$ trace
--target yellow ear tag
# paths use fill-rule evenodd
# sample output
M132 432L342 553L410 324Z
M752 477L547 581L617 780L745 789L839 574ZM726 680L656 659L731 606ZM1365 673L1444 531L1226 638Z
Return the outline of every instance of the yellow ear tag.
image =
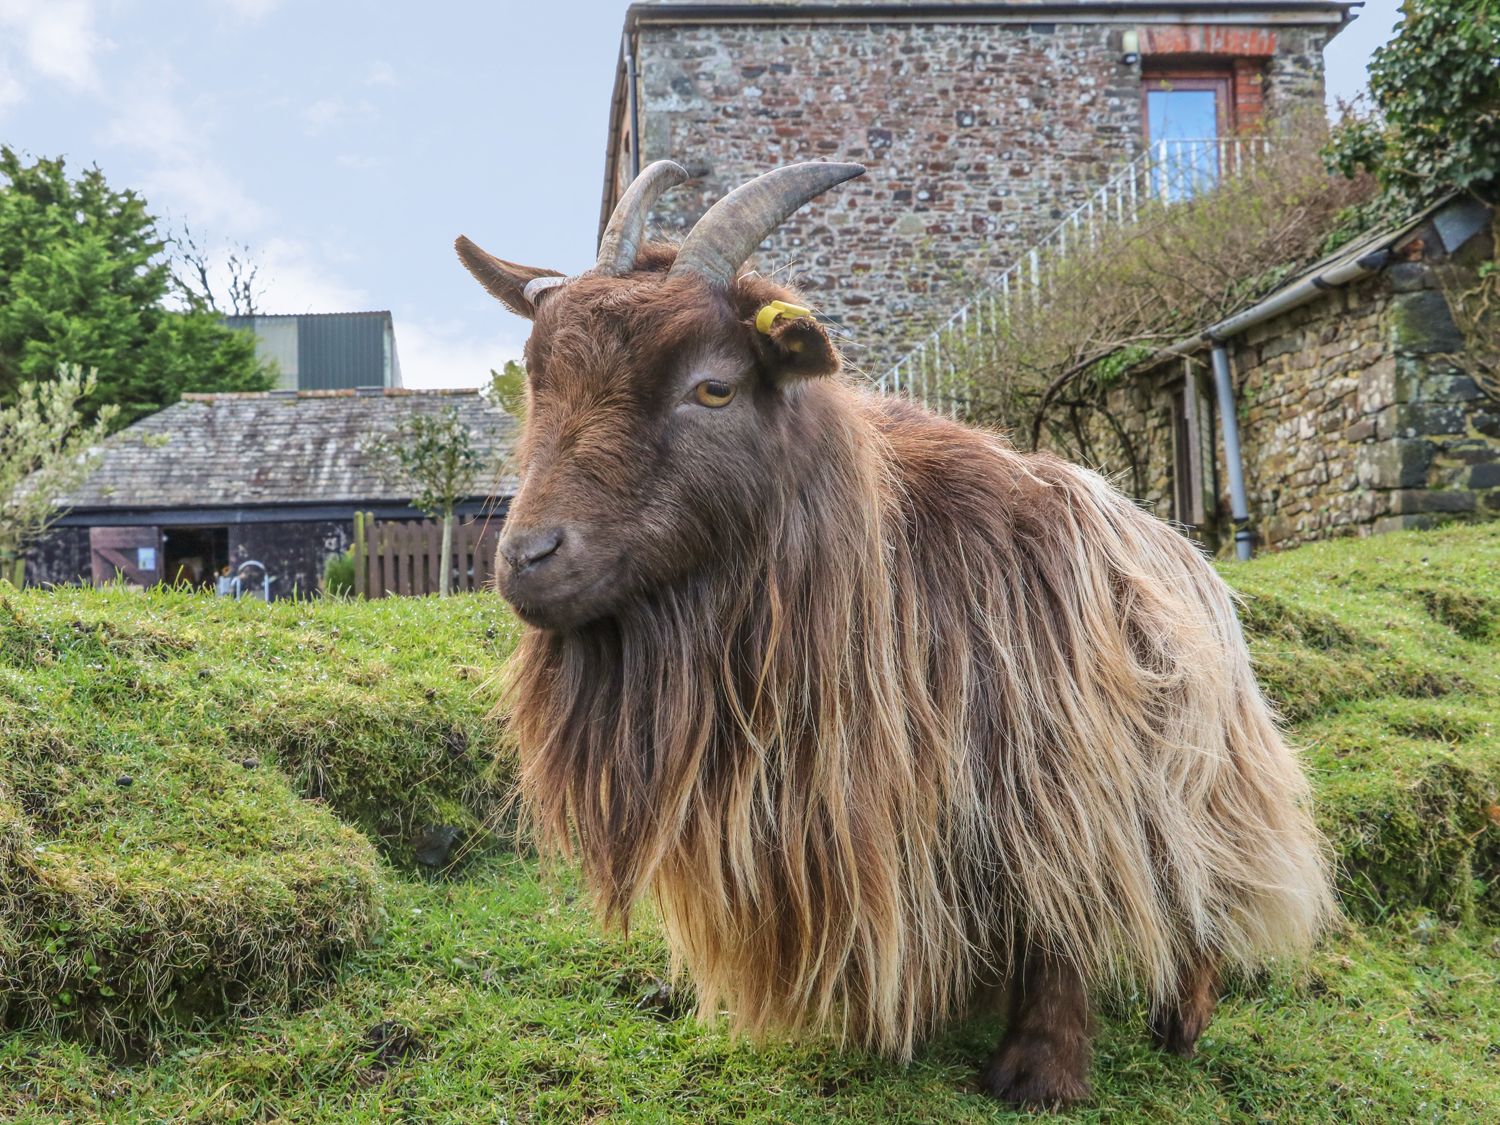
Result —
M755 324L757 331L763 334L769 334L776 321L782 318L794 319L811 316L811 309L779 300L775 300L762 307L757 313Z

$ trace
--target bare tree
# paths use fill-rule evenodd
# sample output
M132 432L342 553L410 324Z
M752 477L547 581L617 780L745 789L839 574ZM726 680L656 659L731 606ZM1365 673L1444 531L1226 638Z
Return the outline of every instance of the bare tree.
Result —
M260 301L264 291L259 281L259 267L246 244L229 244L222 263L222 273L227 278L221 299L213 280L219 264L185 222L181 233L172 237L173 280L178 292L188 304L225 315L248 316L260 312Z

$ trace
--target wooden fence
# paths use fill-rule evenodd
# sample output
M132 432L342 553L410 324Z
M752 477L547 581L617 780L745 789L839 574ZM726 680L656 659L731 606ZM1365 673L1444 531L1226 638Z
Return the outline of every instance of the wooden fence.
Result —
M377 521L372 513L356 512L354 526L355 595L362 598L379 598L392 595L417 596L439 593L442 568L442 525L440 521ZM495 558L502 520L483 516L455 522L449 564L453 593L487 589L493 580Z

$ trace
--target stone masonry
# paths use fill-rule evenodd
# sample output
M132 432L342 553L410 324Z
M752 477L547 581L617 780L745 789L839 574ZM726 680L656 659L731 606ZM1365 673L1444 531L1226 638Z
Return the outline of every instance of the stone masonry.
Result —
M1453 322L1435 262L1423 258L1421 248L1438 244L1431 231L1411 241L1416 254L1357 284L1330 291L1319 299L1248 331L1230 349L1252 526L1257 546L1278 548L1334 536L1368 534L1453 520L1500 517L1500 398L1492 397L1454 362L1470 346ZM1173 398L1184 374L1181 359L1138 374L1110 392L1105 404L1128 438L1131 457L1109 427L1096 418L1090 440L1099 465L1163 516L1189 522L1174 504ZM1213 511L1197 530L1212 543L1227 544L1229 499L1217 420L1210 427ZM1205 402L1213 393L1200 363L1196 372ZM1494 253L1487 237L1474 240L1481 258Z
M891 5L845 4L849 15L799 20L795 4L689 5L744 10L744 15L677 16L674 3L637 4L627 25L627 41L635 53L641 163L668 156L684 163L698 179L663 198L655 213L666 236L679 238L720 195L770 167L805 159L845 159L865 163L870 173L800 213L767 242L758 265L795 283L842 327L846 357L876 376L921 332L954 311L974 285L1010 264L1143 148L1142 69L1215 67L1231 78L1239 128L1254 128L1261 111L1322 99L1322 48L1344 16L1341 4L1307 4L1304 25L1247 0L1228 0L1210 9L1181 4L1129 8L1097 4L1069 5L923 4ZM615 101L605 203L611 204L630 177L629 98ZM1123 62L1124 32L1141 36L1142 60Z

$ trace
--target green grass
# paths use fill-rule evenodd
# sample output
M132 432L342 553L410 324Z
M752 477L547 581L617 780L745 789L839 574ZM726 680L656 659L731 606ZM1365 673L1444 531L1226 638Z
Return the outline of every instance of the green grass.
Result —
M477 760L494 745L482 723L489 675L511 636L502 611L485 597L271 609L116 593L13 596L0 616L0 647L14 655L47 631L57 652L39 668L0 656L0 847L145 890L174 901L227 848L244 858L207 884L217 908L238 921L337 920L329 881L341 874L370 919L314 959L322 969L243 996L229 1019L165 1008L126 1054L93 1046L84 1020L0 1034L0 1120L76 1122L1005 1121L1017 1117L975 1092L974 1069L1001 1029L987 1016L953 1029L904 1069L823 1042L746 1044L692 1020L659 984L667 964L657 929L648 917L628 936L600 932L570 876L492 847L441 877L411 866L402 834L423 817L488 815L499 780L476 761L438 790L402 802L403 787L464 742ZM1500 555L1500 525L1330 543L1225 569L1242 593L1261 674L1304 745L1351 921L1326 941L1310 965L1234 982L1194 1061L1166 1058L1148 1047L1139 1003L1113 1000L1102 1014L1092 1104L1062 1120L1123 1122L1500 1120ZM5 907L9 885L0 875L0 970L35 942ZM74 654L59 639L88 634L116 651L108 658L84 639ZM114 770L161 778L118 791ZM267 765L246 772L237 758L254 748ZM78 917L95 921L95 898L77 898ZM401 745L428 764L407 774ZM92 975L114 981L119 963Z
M513 630L500 608L479 600L259 606L167 592L144 598L118 590L0 597L0 1020L80 1033L115 1050L137 1050L158 1028L286 1001L375 933L384 881L380 852L398 866L412 858L412 833L433 824L472 834L493 814L501 793L483 673L509 645Z
M1244 614L1262 682L1295 726L1318 792L1320 820L1338 852L1344 907L1358 918L1377 919L1392 911L1426 907L1448 920L1500 920L1500 582L1500 533L1493 525L1326 544L1225 569L1246 599Z

